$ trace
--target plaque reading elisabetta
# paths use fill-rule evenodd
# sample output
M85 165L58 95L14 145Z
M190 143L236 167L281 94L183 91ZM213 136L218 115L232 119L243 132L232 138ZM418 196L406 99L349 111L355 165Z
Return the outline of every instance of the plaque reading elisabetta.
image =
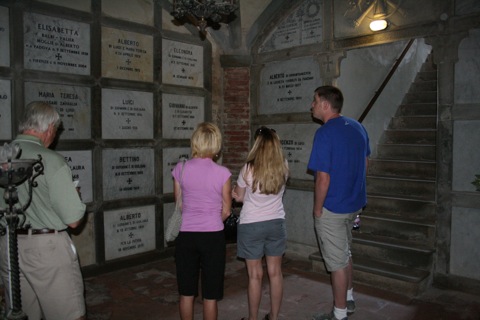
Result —
M24 60L25 68L30 69L75 74L86 75L90 75L90 25L88 24L54 17L31 13L24 13Z

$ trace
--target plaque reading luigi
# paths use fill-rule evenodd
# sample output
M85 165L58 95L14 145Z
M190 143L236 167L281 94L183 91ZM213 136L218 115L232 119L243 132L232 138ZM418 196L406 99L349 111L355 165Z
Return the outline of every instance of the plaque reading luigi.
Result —
M11 123L11 106L12 102L11 93L11 82L8 80L0 80L0 140L12 140Z
M10 52L9 29L9 12L8 8L0 7L0 62L0 66L8 67L10 64Z
M91 90L89 87L71 86L31 82L25 82L25 99L26 103L34 101L44 101L56 108L59 113L62 120L63 129L61 136L61 140L88 139L91 137Z
M106 27L102 27L102 76L106 77L129 80L149 82L153 82L153 36L142 34Z
M190 148L164 148L163 151L163 193L173 193L173 178L171 172L177 163L183 159L189 159L191 152Z
M197 96L178 95L168 94L162 94L162 125L163 137L169 139L189 139L195 129L197 124L204 121L204 98Z
M204 83L203 79L204 75L203 69L203 47L191 44L164 39L162 40L162 82L164 83L184 86L203 87Z
M135 207L117 210L105 211L104 216L105 252L105 259L110 260L150 251L155 249L155 206L150 206Z
M85 75L90 75L90 26L87 24L54 17L31 13L24 13L24 62L25 68L29 69Z
M154 195L154 153L153 149L142 148L136 149L105 149L102 151L103 157L103 195L105 200L112 200L124 198L129 198Z
M102 137L105 139L153 139L153 94L149 92L144 92L123 90L103 89L102 92Z

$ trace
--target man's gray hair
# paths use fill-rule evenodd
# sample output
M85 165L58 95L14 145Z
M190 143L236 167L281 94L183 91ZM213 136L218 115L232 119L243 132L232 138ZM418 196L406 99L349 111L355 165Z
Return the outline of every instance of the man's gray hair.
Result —
M25 111L23 118L19 125L19 132L21 133L27 130L34 130L38 132L44 132L48 129L49 125L54 124L55 127L58 128L61 122L60 117L56 109L49 104L45 102L35 101L28 104Z

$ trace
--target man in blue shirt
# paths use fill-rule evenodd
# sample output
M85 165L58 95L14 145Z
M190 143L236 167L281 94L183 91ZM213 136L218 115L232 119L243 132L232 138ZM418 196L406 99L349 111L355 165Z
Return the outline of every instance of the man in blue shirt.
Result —
M314 207L313 211L318 241L327 270L331 272L334 307L331 313L314 315L313 320L348 320L347 314L355 312L355 303L353 297L353 272L350 248L352 239L351 229L355 218L366 204L366 176L368 157L370 153L368 134L363 126L355 120L341 115L341 111L343 104L343 94L338 88L331 86L323 86L316 89L311 109L313 117L324 123L316 132L308 167L315 175Z

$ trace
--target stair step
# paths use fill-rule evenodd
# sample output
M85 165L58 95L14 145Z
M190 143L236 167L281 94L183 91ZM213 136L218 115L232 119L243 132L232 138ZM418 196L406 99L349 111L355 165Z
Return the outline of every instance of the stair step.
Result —
M377 158L386 159L411 160L416 160L435 161L436 157L436 146L432 144L427 145L423 144L378 144L377 151Z
M424 91L420 92L414 91L410 91L405 95L404 100L404 104L419 103L436 103L437 101L437 91Z
M436 204L433 202L416 200L394 197L376 196L369 194L367 196L367 205L364 213L370 215L376 216L380 215L393 218L404 219L421 223L430 224L435 224L436 214Z
M400 105L398 109L397 108L396 116L415 116L426 115L435 116L436 118L437 112L437 104L436 102L434 103L407 103Z
M431 80L429 81L413 82L411 86L410 87L409 92L413 92L432 91L436 91L437 89L437 80Z
M405 240L424 244L433 247L435 240L435 226L431 224L428 224L405 220L401 220L376 214L372 214L367 211L364 211L361 216L361 226L359 230L362 234L366 234L382 236L399 240Z
M415 82L422 81L426 81L437 80L437 71L435 70L431 70L433 71L420 71L417 75L415 79Z
M432 116L428 115L429 116L401 116L392 118L389 125L389 129L436 129L437 125L437 121L436 116Z
M374 176L403 177L434 180L436 176L436 163L431 161L414 161L400 160L380 159L374 158L369 160L368 170L368 174Z
M410 199L433 201L435 200L435 181L433 180L406 179L398 178L372 176L368 175L367 178L367 194L381 196L395 196Z
M392 130L388 129L384 131L383 135L380 140L380 143L385 144L432 144L432 145L436 143L436 130L422 130L416 129L409 130L405 129L401 130Z

